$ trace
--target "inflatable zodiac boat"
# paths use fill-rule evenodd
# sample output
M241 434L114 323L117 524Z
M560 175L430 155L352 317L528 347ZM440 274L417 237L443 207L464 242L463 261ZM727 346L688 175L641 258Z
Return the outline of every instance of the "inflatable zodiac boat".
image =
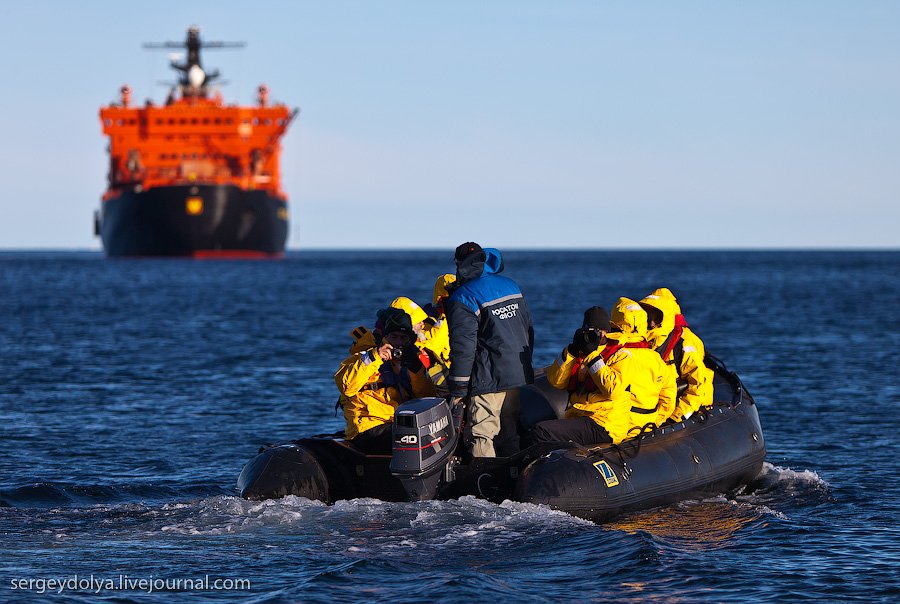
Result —
M265 447L242 469L237 486L242 498L265 499L294 495L327 502L364 497L393 501L451 499L469 494L499 502L506 499L546 505L589 520L602 521L622 513L725 492L754 479L760 473L766 452L756 404L736 374L727 370L721 362L709 355L706 363L715 373L715 404L682 422L656 427L649 424L641 434L623 443L584 447L570 443L539 443L506 458L468 458L460 455L461 445L453 415L445 398L423 398L400 405L395 412L393 455L365 455L337 435L311 437L285 444ZM528 429L538 421L563 417L568 393L553 388L541 376L521 391L521 428Z

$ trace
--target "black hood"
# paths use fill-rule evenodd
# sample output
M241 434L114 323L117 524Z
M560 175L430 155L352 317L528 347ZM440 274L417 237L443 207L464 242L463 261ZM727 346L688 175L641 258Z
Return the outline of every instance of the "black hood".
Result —
M486 256L483 250L466 256L458 265L456 274L459 285L481 277L484 271L484 268Z

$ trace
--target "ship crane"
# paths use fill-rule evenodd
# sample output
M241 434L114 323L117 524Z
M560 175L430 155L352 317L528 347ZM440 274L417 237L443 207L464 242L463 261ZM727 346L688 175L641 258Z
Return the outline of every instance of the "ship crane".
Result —
M220 76L218 69L207 72L202 67L200 56L200 49L241 48L245 46L245 42L200 41L200 27L192 26L187 31L185 42L176 42L170 41L159 43L146 43L142 46L146 49L187 49L187 55L184 64L174 60L170 63L171 67L181 73L179 84L183 95L205 97L209 84Z

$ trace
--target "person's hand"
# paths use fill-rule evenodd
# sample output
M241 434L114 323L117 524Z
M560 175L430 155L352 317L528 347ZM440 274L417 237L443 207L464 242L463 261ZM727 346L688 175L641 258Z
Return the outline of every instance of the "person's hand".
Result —
M602 340L602 334L598 331L579 328L574 332L572 343L567 347L571 355L578 357L583 357L598 348Z
M454 423L455 429L456 431L460 431L464 422L465 406L465 399L462 397L449 397L449 404Z
M403 353L400 362L401 367L403 367L414 373L416 373L425 367L424 366L419 356L419 350L413 345L409 345L403 349Z
M376 349L378 356L384 361L390 361L392 358L392 347L389 343L385 343Z

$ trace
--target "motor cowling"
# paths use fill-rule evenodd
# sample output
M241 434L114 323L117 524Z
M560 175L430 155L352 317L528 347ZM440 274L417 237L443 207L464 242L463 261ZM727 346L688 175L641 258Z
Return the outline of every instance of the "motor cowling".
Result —
M400 480L411 502L436 498L442 472L456 449L458 438L450 408L445 398L430 397L415 400L399 405L395 412L393 427L393 452L390 468L391 473Z

